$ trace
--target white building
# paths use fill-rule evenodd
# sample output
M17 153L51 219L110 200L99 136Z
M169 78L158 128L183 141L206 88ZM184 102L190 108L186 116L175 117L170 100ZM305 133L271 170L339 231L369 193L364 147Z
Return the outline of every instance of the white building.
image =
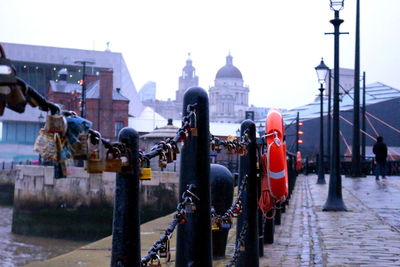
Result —
M240 122L244 119L245 112L248 108L248 101L249 89L244 83L242 75L239 69L233 65L232 61L233 57L229 54L226 58L226 65L219 69L216 75L214 86L209 88L210 107L210 121L217 122L225 122L229 123Z

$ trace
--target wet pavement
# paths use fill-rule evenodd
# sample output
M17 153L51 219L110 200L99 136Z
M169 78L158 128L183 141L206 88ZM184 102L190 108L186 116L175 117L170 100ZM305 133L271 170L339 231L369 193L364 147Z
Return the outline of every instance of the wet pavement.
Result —
M275 227L274 244L264 245L264 257L260 258L260 266L283 266L287 267L304 266L373 266L377 267L400 266L400 177L389 177L385 180L375 181L375 177L369 176L365 178L342 178L343 190L343 199L348 211L344 212L323 212L322 208L327 198L329 175L326 175L327 185L316 185L317 176L313 175L305 176L299 175L290 203L282 215L281 225ZM44 262L32 263L30 267L51 266L109 266L110 260L111 238L109 237L75 251ZM142 253L146 254L148 249L154 241L158 239L160 233L168 224L171 219L171 214L145 224L141 226ZM235 227L230 232L227 245L226 258L214 262L213 267L221 267L228 263L232 256L235 238ZM171 243L173 257L175 252L175 234ZM174 262L166 264L162 260L162 266L174 266Z
M317 176L299 176L296 185L291 202L282 218L282 224L275 227L275 244L264 246L265 256L260 259L260 266L400 266L400 177L389 177L385 180L375 181L374 177L370 176L363 178L342 178L343 190L343 199L348 211L344 212L323 212L322 208L327 198L329 175L326 175L327 185L316 185Z

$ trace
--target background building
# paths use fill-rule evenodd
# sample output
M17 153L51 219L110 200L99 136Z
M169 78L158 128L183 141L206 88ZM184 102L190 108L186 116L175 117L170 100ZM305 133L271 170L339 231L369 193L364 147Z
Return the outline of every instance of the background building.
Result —
M58 71L64 68L68 70L68 75L67 79L68 83L77 83L82 77L82 65L74 62L78 61L87 60L95 62L93 65L86 65L86 73L90 75L98 75L101 70L113 70L113 82L112 86L114 89L119 88L124 95L130 100L129 107L129 114L136 116L140 114L144 107L141 103L131 76L121 53L112 52L108 50L106 51L100 51L76 49L41 46L9 43L1 43L8 58L12 60L17 69L17 74L41 93L46 94L49 80L57 81L59 77Z
M365 136L366 144L366 157L373 157L371 148L376 141L376 137L380 135L384 137L384 141L389 147L389 159L393 160L400 157L400 122L399 118L400 110L400 91L384 84L377 82L366 86L366 132ZM320 107L320 101L318 97L314 102L308 104L288 111L284 115L284 119L286 124L287 144L288 151L294 152L296 134L295 119L298 111L300 119L303 123L300 130L305 133L300 137L304 142L298 146L303 156L307 156L311 158L315 158L319 151ZM349 161L352 153L353 109L353 88L349 93L341 96L339 119L340 117L340 151L341 157L346 156ZM328 99L324 99L324 140L327 140L327 105ZM360 126L361 128L362 116L360 112ZM324 147L326 154L328 148ZM325 147L329 142L325 141Z
M142 87L139 91L139 97L142 102L145 101L155 101L156 99L156 83L152 81L148 81L147 83L142 86Z
M147 99L142 101L143 105L150 107L156 111L157 113L166 118L181 119L182 115L183 96L187 89L193 87L199 86L198 81L199 83L199 78L195 74L195 69L192 64L192 61L189 57L186 61L186 64L182 70L182 74L179 78L179 86L176 92L176 99L174 100L169 99L165 101L166 100Z
M121 93L118 87L115 91L113 88L113 71L100 71L98 76L87 76L86 106L87 114L86 118L92 122L93 124L92 128L98 130L105 139L116 140L119 132L122 128L128 126L128 114L129 100L121 94ZM76 87L76 85L67 83L65 79L66 74L64 71L58 82L50 81L49 91L48 92L48 99L53 102L59 104L65 109L74 111L78 114L80 114L80 100L81 90L80 86Z
M244 85L242 74L238 68L233 65L233 57L229 54L226 58L226 65L219 69L216 75L214 86L209 88L210 110L210 121L219 122L229 122L227 123L241 122L244 118L245 111L248 109L248 102L249 88Z

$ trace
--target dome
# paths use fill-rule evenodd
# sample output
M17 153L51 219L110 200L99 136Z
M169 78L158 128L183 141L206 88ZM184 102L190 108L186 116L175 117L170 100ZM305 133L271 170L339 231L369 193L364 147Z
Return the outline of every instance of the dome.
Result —
M232 59L233 59L231 55L228 55L226 58L226 65L219 69L216 75L216 79L221 78L230 78L243 79L240 70L232 64Z

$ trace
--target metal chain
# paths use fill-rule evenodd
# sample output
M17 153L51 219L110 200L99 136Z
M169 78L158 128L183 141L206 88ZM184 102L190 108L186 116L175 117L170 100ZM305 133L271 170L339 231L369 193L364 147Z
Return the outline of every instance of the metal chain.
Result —
M223 140L223 141L211 134L210 135L210 140L211 150L214 151L218 152L222 149L220 148L223 147L227 150L228 153L232 154L236 154L245 155L247 152L247 146L249 142L248 129L244 130L244 135L242 139L238 138L237 138L230 140Z
M225 267L228 267L235 266L239 258L241 251L242 253L241 248L244 247L245 249L245 239L248 225L246 221L242 226L241 233L240 231L239 237L236 241L235 249L234 254L231 260Z
M172 221L168 227L161 236L160 239L153 243L152 247L148 251L148 255L142 257L141 262L141 267L147 267L149 262L152 260L159 259L160 256L159 253L161 249L165 248L167 241L170 240L175 229L178 224L185 224L187 221L187 210L186 205L195 205L194 199L200 201L197 195L193 192L197 187L193 184L189 184L187 190L183 192L182 197L182 201L177 204L177 208Z
M150 152L145 153L141 151L139 153L139 159L140 163L147 161L157 156L160 156L160 160L164 160L165 156L170 153L179 153L179 149L177 143L181 142L188 139L192 136L191 132L197 127L196 123L196 111L197 103L187 105L188 114L182 118L182 125L177 131L176 135L172 138L168 138L164 141L160 141L158 144L154 145Z
M211 218L217 222L232 222L232 218L237 216L243 212L242 199L243 195L243 191L244 191L247 184L248 175L246 174L244 177L238 190L238 195L235 201L231 206L223 215L219 215L216 213L214 208L211 208Z

